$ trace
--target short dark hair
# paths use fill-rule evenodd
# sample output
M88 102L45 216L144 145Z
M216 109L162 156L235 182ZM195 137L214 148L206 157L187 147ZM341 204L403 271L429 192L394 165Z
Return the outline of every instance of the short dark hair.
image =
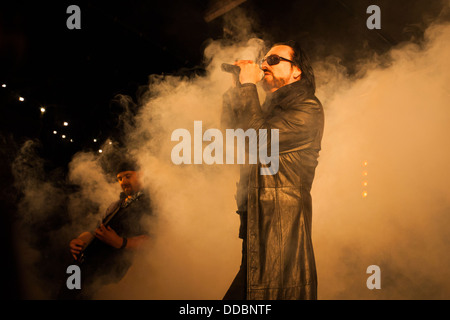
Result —
M310 60L308 56L299 43L293 40L287 40L289 41L276 43L272 45L272 47L280 45L285 45L290 47L294 50L291 58L295 65L301 69L302 73L302 78L306 80L306 81L312 88L314 92L316 88L315 83L315 78L313 69L311 65Z

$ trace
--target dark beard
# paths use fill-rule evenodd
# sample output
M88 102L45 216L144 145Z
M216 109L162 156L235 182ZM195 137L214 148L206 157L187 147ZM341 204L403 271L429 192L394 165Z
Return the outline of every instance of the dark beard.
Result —
M276 89L283 87L286 83L287 82L283 79L277 78L272 75L272 79L270 80L269 80L265 77L262 84L263 88L265 91L269 91L274 88L278 88Z
M122 188L123 193L127 195L125 196L130 196L134 194L135 192L131 186L126 186L130 188L128 190L126 187Z

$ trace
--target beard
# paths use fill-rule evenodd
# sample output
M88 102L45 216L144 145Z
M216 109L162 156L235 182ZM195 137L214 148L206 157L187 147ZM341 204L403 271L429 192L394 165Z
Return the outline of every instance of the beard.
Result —
M124 185L122 188L123 192L128 196L130 196L134 194L135 193L131 185Z
M276 77L271 73L268 75L267 75L263 78L262 85L264 90L267 91L273 91L273 89L277 89L283 87L286 83L287 82L285 79Z

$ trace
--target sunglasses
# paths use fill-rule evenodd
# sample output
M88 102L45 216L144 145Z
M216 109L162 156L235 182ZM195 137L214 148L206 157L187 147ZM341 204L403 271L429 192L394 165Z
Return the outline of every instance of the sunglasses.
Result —
M260 66L265 62L263 61L267 61L267 64L271 66L279 64L282 61L286 61L291 63L295 63L294 62L288 59L281 57L277 55L271 55L265 58L260 61Z

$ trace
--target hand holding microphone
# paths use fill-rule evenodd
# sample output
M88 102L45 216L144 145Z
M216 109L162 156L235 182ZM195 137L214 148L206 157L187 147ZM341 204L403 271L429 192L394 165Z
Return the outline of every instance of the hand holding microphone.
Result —
M255 84L263 79L264 73L256 63L250 60L239 60L234 63L234 65L228 64L222 64L222 71L229 72L235 75L239 80L240 84L251 83Z
M221 67L224 72L232 73L234 75L239 76L240 71L240 67L239 66L226 63L222 63Z

